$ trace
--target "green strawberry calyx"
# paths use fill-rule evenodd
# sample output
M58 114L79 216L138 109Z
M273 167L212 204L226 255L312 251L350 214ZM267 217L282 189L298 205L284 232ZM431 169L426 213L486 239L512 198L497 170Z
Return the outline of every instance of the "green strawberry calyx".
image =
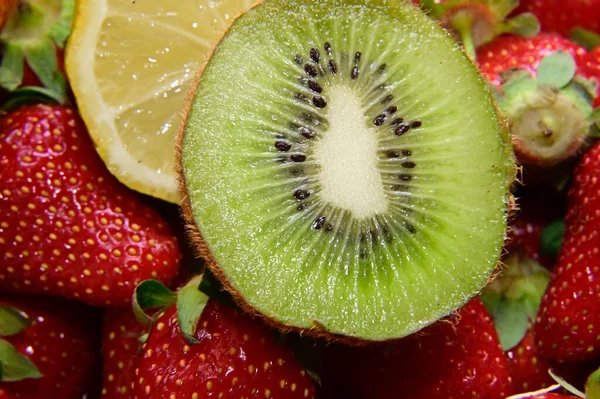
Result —
M505 33L511 33L526 37L534 37L540 30L540 25L536 17L530 13L525 13L509 18L510 13L519 5L519 0L448 0L444 2L439 2L435 0L420 0L421 8L434 18L440 21L442 25L452 33L458 41L462 43L466 53L475 60L475 49L480 46L491 41L496 37Z
M544 167L551 167L575 155L583 146L587 138L595 132L600 113L592 107L597 89L596 82L577 75L575 62L571 54L564 51L557 51L545 57L539 64L536 75L532 76L530 72L522 69L509 69L502 74L503 85L496 93L496 99L500 110L508 120L514 147L517 157L523 164Z
M56 52L58 48L64 49L67 39L70 34L75 8L75 0L22 0L10 16L5 27L0 34L0 45L2 46L3 56L0 66L0 87L10 91L17 89L22 83L24 71L24 63L26 62L45 87L52 97L64 103L67 97L67 83L60 69Z
M28 357L17 351L15 347L5 339L0 338L0 382L18 381L29 378L41 378L42 374ZM23 312L11 306L0 306L0 337L4 337L16 335L22 332L32 324L32 320Z
M506 351L511 349L518 345L535 319L541 300L550 279L550 272L535 261L519 253L512 253L505 260L505 267L497 278L485 287L481 294L481 299L492 317L497 331L502 349Z
M172 291L157 280L146 280L140 283L136 288L133 297L133 311L139 321L145 324L150 324L160 316L161 313L169 307L175 305L177 312L177 318L181 332L188 343L193 344L198 343L194 335L203 311L208 301L209 297L200 290L203 279L203 275L198 275L193 278L184 286L176 292Z

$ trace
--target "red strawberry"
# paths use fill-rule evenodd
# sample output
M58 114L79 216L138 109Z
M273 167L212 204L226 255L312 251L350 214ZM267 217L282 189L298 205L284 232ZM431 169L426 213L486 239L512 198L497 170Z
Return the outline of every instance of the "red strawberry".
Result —
M17 4L17 0L4 0L0 2L0 32L6 23L10 15L13 11L15 8Z
M155 323L145 344L134 384L135 397L139 399L188 398L192 399L214 397L232 398L249 397L294 399L295 398L315 398L315 383L298 364L291 351L275 343L273 333L257 321L215 300L209 300L203 311L194 336L198 342L194 344L189 344L181 333L174 306L170 307Z
M102 399L128 399L133 397L132 387L141 351L141 339L147 328L134 317L131 307L111 308L105 310L102 333L103 378Z
M134 193L121 184L109 173L97 154L81 120L72 109L61 106L36 105L23 108L0 119L0 206L4 213L0 226L0 289L33 293L47 293L80 300L93 305L124 305L130 302L135 286L142 280L152 278L169 283L177 272L180 254L177 242L169 227L153 209L143 204Z
M569 40L557 35L543 33L529 39L513 35L507 35L499 37L492 42L478 49L477 54L477 62L480 71L486 79L499 89L503 81L502 74L514 68L524 69L534 75L536 74L540 61L549 55L557 51L565 51L573 56L579 72L585 77L589 76L584 69L588 55L587 51L582 47Z
M544 358L539 356L532 330L529 330L525 336L517 346L506 352L509 367L514 386L517 392L525 392L545 388L555 383L547 370L551 367L550 363Z
M598 358L600 354L600 221L600 143L585 154L574 173L574 182L569 194L569 208L565 219L566 225L565 237L556 268L541 305L536 322L535 334L541 354L558 361L579 361Z
M507 117L516 154L522 163L539 167L552 167L575 155L583 145L592 128L593 101L597 97L598 91L594 81L589 80L589 73L586 65L589 59L587 51L566 39L550 34L541 34L529 39L513 35L502 36L477 51L477 61L483 75L497 89L496 98L501 112Z
M542 31L547 32L556 32L568 37L573 29L577 27L583 28L600 34L600 0L521 0L517 12L530 12L536 15L541 24Z
M0 307L10 306L24 313L33 323L21 332L2 338L7 341L21 354L30 360L42 376L38 378L29 378L13 381L2 381L9 373L8 367L3 367L3 374L0 380L0 398L37 399L41 398L68 399L81 398L85 393L92 394L89 390L97 372L95 368L97 358L96 354L97 340L93 318L95 312L79 304L56 298L12 296L3 295L0 299ZM0 350L0 364L5 365L8 359L6 351ZM28 373L32 371L29 364ZM19 369L20 374L25 370Z
M480 300L473 299L459 311L457 319L443 320L412 336L399 340L358 348L350 348L342 346L332 346L326 357L322 381L324 389L333 398L360 399L375 398L382 399L393 398L413 399L458 398L503 399L513 391L507 364L490 318Z

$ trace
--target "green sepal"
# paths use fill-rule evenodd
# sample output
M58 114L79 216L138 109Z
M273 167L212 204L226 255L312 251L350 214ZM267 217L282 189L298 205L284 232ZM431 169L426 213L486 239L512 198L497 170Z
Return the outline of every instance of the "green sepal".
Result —
M36 75L44 85L48 89L55 92L57 97L61 99L61 104L66 101L67 93L66 95L67 86L66 81L58 65L57 54L53 43L50 39L46 39L33 43L23 44L23 50L25 55L25 59Z
M529 327L529 320L526 308L524 302L518 302L500 301L494 315L494 323L503 352L509 350L518 345L525 335Z
M543 58L539 64L537 71L537 80L539 85L554 87L559 89L565 87L568 83L572 81L575 76L576 70L576 65L574 59L568 52L562 51L556 51Z
M146 311L154 309L163 309L176 303L177 299L176 294L159 281L155 280L145 280L138 285L134 291L132 303L134 313L137 320L145 324L150 324L153 320L155 315L149 315Z
M535 15L531 13L522 13L500 24L497 30L497 34L506 33L510 33L524 37L529 38L536 36L540 32L541 28L539 21Z
M597 108L593 110L590 115L590 122L593 123L597 124L600 123L600 108Z
M203 277L201 282L199 286L200 291L201 291L208 296L217 300L222 303L226 304L232 307L236 307L236 304L230 293L223 289L223 287L219 280L218 281L208 269L203 271Z
M9 42L5 47L5 49L0 67L0 87L1 87L9 91L15 90L21 83L23 78L24 68L23 64L25 57L22 47Z
M520 97L524 93L533 91L537 86L537 82L527 70L513 68L515 69L510 69L501 73L500 77L502 81L501 89L503 96L498 102L500 106L507 100Z
M18 309L11 306L0 306L0 336L9 336L17 334L25 330L31 325L32 321L26 314L22 312Z
M193 278L183 287L178 291L177 300L177 317L180 330L188 343L193 344L198 343L194 335L203 311L209 299L199 288L204 276L200 275Z
M54 41L59 48L65 48L66 43L71 33L72 25L74 17L75 9L75 0L62 0L62 7L57 22L50 28L49 35Z
M19 352L6 340L0 339L0 381L6 382L17 381L29 378L38 378L43 377L41 373L29 358Z
M547 226L542 233L540 239L540 251L542 255L549 257L555 258L558 254L560 250L564 236L565 230L565 224L564 220L560 219L555 221L554 221Z
M487 0L491 9L493 10L495 14L503 18L510 14L514 10L519 6L519 0Z
M513 253L506 261L506 266L498 277L482 290L480 297L493 319L502 347L504 351L511 349L519 343L525 335L530 325L534 322L540 302L548 284L550 277L549 271L533 260Z
M578 44L583 47L590 51L599 46L600 46L600 35L590 31L580 28L574 28L571 32L570 39Z
M1 110L6 112L10 112L26 105L43 103L46 104L60 104L61 100L55 92L45 88L33 86L24 86L10 92L7 98L2 105Z
M553 379L563 388L569 392L570 393L578 397L582 398L586 398L586 395L571 384L569 383L563 378L559 376L551 369L549 369L548 372Z
M600 368L591 374L586 383L585 390L586 390L585 394L587 399L600 399Z

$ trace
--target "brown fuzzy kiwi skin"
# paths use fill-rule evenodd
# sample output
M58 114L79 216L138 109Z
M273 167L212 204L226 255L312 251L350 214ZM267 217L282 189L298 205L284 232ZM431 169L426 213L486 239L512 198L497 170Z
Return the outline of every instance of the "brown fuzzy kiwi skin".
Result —
M182 159L182 146L188 117L204 70L220 41L229 31L234 22L244 13L260 4L266 0L257 0L257 2L246 11L242 12L236 16L213 46L207 59L199 69L189 90L181 115L182 120L175 145L176 160L175 164L178 186L181 198L180 202L181 212L186 225L187 236L197 256L205 259L208 268L222 285L224 290L230 294L236 303L243 311L251 316L262 320L268 325L284 333L294 332L303 335L325 340L329 343L336 342L355 347L396 340L395 338L379 341L368 340L363 338L332 333L317 321L313 321L314 327L304 328L283 324L256 309L246 301L238 291L232 286L227 277L218 264L194 220L191 202L187 188ZM508 193L507 204L508 221L512 220L518 208L512 191L514 187L518 168L515 163L514 178L507 182ZM503 119L490 93L489 97L495 109L498 120L502 128L508 148L507 154L512 151L507 121ZM458 309L440 320L455 324ZM490 278L488 283L494 280L504 266L500 259L496 268ZM415 334L420 334L419 330Z

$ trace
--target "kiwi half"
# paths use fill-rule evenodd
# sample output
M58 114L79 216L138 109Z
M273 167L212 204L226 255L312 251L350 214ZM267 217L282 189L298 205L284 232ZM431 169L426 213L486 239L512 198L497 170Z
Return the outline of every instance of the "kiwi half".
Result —
M298 328L311 335L383 340L405 336L452 312L481 290L496 265L504 242L514 162L505 129L499 123L491 98L475 67L442 29L411 5L397 0L266 0L238 18L216 46L195 87L179 143L180 170L185 212L192 225L192 237L213 271L245 309L259 313L281 328Z

